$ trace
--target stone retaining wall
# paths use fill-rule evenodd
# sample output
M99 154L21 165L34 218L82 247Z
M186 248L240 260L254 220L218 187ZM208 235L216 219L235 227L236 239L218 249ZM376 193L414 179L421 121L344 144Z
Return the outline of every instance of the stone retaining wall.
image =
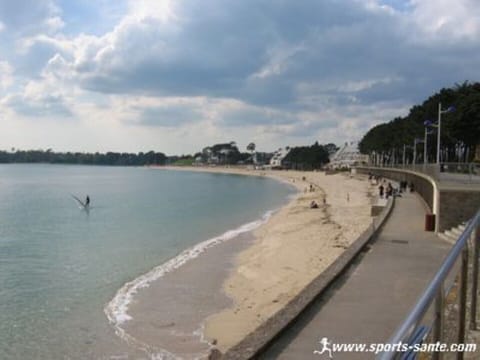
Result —
M459 225L459 224L472 218L480 208L480 190L475 192L470 191L452 190L442 190L440 193L440 231L447 230Z

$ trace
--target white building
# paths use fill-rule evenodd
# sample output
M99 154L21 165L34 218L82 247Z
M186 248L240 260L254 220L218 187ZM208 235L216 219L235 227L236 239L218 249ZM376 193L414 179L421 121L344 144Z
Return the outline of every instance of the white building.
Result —
M360 153L358 146L358 142L347 142L334 154L330 158L330 162L328 167L332 169L349 168L353 166L360 165L366 165L368 162L368 155L364 155Z
M283 161L290 151L290 148L288 147L284 148L281 148L274 152L272 157L270 160L270 166L273 167L282 167L283 165Z

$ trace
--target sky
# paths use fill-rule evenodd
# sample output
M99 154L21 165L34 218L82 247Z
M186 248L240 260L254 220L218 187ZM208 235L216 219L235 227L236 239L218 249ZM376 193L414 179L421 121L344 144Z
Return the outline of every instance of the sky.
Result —
M346 141L359 140L372 126L407 114L410 107L421 102L440 89L466 81L477 82L480 72L480 2L475 0L104 0L0 0L0 149L52 149L56 151L160 151L170 155L193 153L215 143L236 141L242 151L252 141L260 151L270 151L280 147L334 142L339 145Z

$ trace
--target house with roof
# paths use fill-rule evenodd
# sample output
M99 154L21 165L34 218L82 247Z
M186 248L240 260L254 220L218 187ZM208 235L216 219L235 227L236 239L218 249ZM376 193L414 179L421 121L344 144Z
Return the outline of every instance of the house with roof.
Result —
M362 165L366 165L369 159L368 155L361 154L358 147L358 142L347 142L337 150L330 158L330 163L328 164L328 168L333 169L348 169L354 166Z
M270 166L273 168L282 168L286 166L285 159L288 154L290 151L290 147L286 146L288 147L283 148L279 148L278 150L273 153L273 155L270 160Z

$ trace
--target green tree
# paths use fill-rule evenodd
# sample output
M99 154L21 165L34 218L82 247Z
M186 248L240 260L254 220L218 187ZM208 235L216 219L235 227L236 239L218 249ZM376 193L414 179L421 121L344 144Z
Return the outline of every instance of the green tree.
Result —
M445 88L432 95L421 104L413 106L406 117L398 117L388 122L375 126L366 133L359 144L360 152L367 154L377 154L383 158L394 152L399 154L404 145L412 145L415 138L423 138L425 133L424 120L438 121L438 105L442 103L442 109L454 105L457 111L442 114L441 145L441 152L444 160L453 161L471 161L475 152L475 148L480 145L480 83L464 83L456 85L452 88ZM428 143L427 153L430 158L434 158L436 153L436 137L430 135ZM433 126L432 131L436 131Z

